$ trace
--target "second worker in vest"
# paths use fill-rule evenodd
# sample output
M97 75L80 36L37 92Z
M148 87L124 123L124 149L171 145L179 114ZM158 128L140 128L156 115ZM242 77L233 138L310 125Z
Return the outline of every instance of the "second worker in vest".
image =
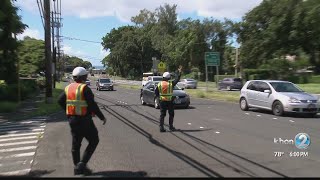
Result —
M155 93L158 98L159 96L160 104L160 132L166 132L165 128L164 127L164 119L166 115L166 111L168 110L169 116L169 128L172 132L176 130L174 126L173 127L174 115L174 105L173 100L174 102L173 91L173 87L176 86L180 79L182 68L182 66L179 66L178 73L176 76L174 81L171 81L171 76L169 72L165 72L163 75L163 81L159 82L155 90Z
M76 67L72 73L73 78L76 82L70 84L65 88L65 92L60 95L58 102L62 108L66 111L67 116L71 130L72 138L72 155L74 166L74 174L77 175L81 174L88 175L92 174L91 169L87 168L87 164L95 150L99 142L98 132L96 127L92 119L92 115L96 114L103 122L103 126L106 122L106 119L102 113L94 100L94 95L89 87L85 83L87 76L87 72L85 68L81 67ZM80 153L81 143L84 137L87 139L89 143L83 154L82 159L80 159Z

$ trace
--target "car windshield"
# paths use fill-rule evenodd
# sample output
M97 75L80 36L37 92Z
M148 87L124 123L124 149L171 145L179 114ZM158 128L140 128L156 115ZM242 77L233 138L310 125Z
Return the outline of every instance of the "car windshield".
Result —
M162 81L162 77L153 77L153 81Z
M293 84L288 82L272 82L270 83L275 90L275 91L280 92L303 92L303 90L302 90Z
M110 79L100 79L100 83L110 83Z
M195 81L192 79L187 79L187 81Z

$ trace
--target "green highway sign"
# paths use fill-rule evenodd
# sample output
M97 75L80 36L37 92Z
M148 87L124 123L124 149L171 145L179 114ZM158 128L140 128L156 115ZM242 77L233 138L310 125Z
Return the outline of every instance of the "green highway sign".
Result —
M220 56L219 52L205 52L205 64L208 66L219 66L220 64Z

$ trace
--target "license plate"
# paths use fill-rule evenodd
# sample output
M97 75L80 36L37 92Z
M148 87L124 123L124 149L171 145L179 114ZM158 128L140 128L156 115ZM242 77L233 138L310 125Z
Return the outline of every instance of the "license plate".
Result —
M314 104L310 104L309 103L308 108L315 108L317 106Z
M181 104L181 100L180 99L176 99L175 102L177 104Z

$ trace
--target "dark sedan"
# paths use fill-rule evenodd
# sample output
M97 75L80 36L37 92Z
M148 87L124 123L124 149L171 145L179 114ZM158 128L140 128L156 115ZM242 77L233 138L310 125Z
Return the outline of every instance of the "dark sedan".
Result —
M160 82L148 82L141 90L140 98L142 106L143 105L150 104L154 106L157 109L161 108L160 107L159 102L159 98L155 96L155 89L157 85ZM188 94L182 89L177 86L176 85L173 89L174 103L175 107L179 107L188 108L190 104L190 98Z
M223 80L218 82L218 88L219 90L224 89L226 89L230 91L230 90L235 89L241 90L241 89L243 85L241 78L224 78Z
M104 89L113 91L114 89L112 80L108 78L101 78L97 80L96 85L96 89L99 91Z

